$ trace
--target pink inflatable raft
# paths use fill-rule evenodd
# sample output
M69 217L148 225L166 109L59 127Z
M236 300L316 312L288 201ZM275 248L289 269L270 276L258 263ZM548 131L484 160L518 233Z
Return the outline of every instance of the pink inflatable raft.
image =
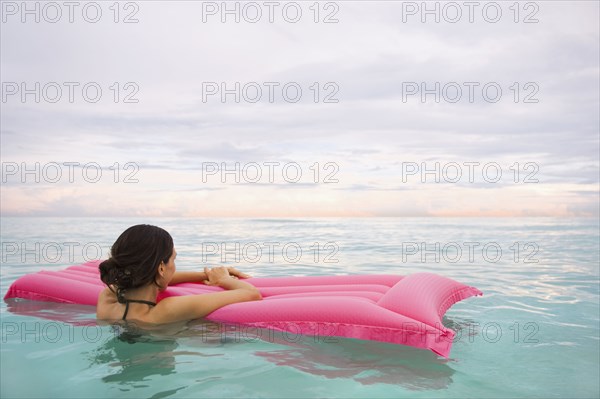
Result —
M205 319L225 323L233 323L260 328L268 328L298 334L344 337L387 342L427 349L448 358L455 333L442 325L442 318L447 310L457 302L472 296L482 295L481 291L446 277L430 273L416 273L407 276L391 275L359 275L253 278L245 280L261 290L263 300L228 305L211 313ZM42 271L19 278L10 287L4 298L21 298L33 300L91 305L95 306L100 292L106 286L100 281L98 267L100 260L70 267L60 271ZM158 296L157 301L170 296L199 294L222 290L221 288L195 283L186 283L170 287Z

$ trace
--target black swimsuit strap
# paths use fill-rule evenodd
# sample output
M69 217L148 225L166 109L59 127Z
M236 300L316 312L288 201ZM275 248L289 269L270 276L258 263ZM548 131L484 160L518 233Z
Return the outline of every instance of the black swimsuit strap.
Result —
M142 300L128 299L125 301L128 302L141 303L146 304L152 306L156 306L156 303L154 302Z
M128 312L130 302L146 304L151 306L155 306L156 304L157 303L143 300L126 299L125 302L125 310L122 320L125 320Z

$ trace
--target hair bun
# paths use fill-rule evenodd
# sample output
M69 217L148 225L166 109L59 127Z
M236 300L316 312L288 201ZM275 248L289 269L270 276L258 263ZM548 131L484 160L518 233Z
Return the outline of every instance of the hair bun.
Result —
M119 263L117 262L115 258L111 257L106 260L100 263L99 268L101 280L108 285L113 284L124 288L131 284L131 276L129 270L123 269Z
M128 269L121 268L117 268L116 271L117 273L118 285L122 287L127 287L131 286L133 280L132 279L131 271Z

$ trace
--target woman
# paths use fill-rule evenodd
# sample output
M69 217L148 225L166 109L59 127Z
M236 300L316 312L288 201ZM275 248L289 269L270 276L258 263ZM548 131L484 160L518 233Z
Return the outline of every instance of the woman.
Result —
M176 272L175 259L177 254L170 234L162 228L149 225L137 225L129 228L121 234L111 248L111 257L99 265L101 280L108 286L99 295L97 306L97 318L106 320L125 319L155 324L183 321L204 317L215 310L229 304L262 299L260 292L252 285L237 278L251 277L233 268L217 267L210 269L205 267L203 272ZM159 292L165 290L167 286L185 282L194 282L223 287L226 291L197 295L170 297L163 299L157 304L156 299Z

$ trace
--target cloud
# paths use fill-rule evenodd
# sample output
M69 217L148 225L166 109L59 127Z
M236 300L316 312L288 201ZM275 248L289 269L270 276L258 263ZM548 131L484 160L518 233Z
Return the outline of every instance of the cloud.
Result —
M1 24L2 81L42 85L55 81L64 90L59 102L33 101L34 94L10 96L1 103L0 150L3 163L97 162L109 178L113 165L136 164L140 183L126 189L120 182L102 181L102 196L81 194L93 188L83 181L70 184L27 183L3 175L2 214L77 215L206 215L227 213L227 205L237 216L304 215L562 215L598 214L596 193L599 182L600 71L597 15L599 5L594 2L537 2L539 23L516 23L508 3L499 3L504 13L498 23L486 22L478 7L470 24L463 4L460 22L421 22L421 15L403 15L403 2L341 2L336 16L340 23L314 23L312 11L302 2L306 18L295 24L285 23L276 12L276 23L221 23L218 15L203 24L202 3L139 2L138 24L112 23L110 9L100 23L21 23L17 17ZM535 164L538 183L528 185L504 179L495 185L484 181L425 184L418 179L403 183L402 164L406 163L497 162L508 179L518 168L521 181L531 170L524 165ZM216 181L202 182L202 166L207 162L245 165L272 162L300 164L304 179L293 186L283 181L227 185ZM219 88L260 87L263 95L257 103L247 101L249 91L236 103L233 94L203 98L203 83L216 82ZM103 90L98 103L85 101L82 87L92 82ZM303 89L298 103L288 102L282 89L288 82ZM498 102L489 102L481 90L488 83L503 90ZM74 102L68 102L66 82L77 82ZM434 88L440 86L439 102L421 90ZM455 103L447 100L460 88L462 99ZM322 184L329 175L340 181L333 185ZM467 82L476 82L472 103ZM502 199L489 206L489 194ZM420 89L413 95L406 94L407 87ZM278 83L270 94L268 82ZM323 102L328 95L339 102ZM128 95L138 102L124 103Z

